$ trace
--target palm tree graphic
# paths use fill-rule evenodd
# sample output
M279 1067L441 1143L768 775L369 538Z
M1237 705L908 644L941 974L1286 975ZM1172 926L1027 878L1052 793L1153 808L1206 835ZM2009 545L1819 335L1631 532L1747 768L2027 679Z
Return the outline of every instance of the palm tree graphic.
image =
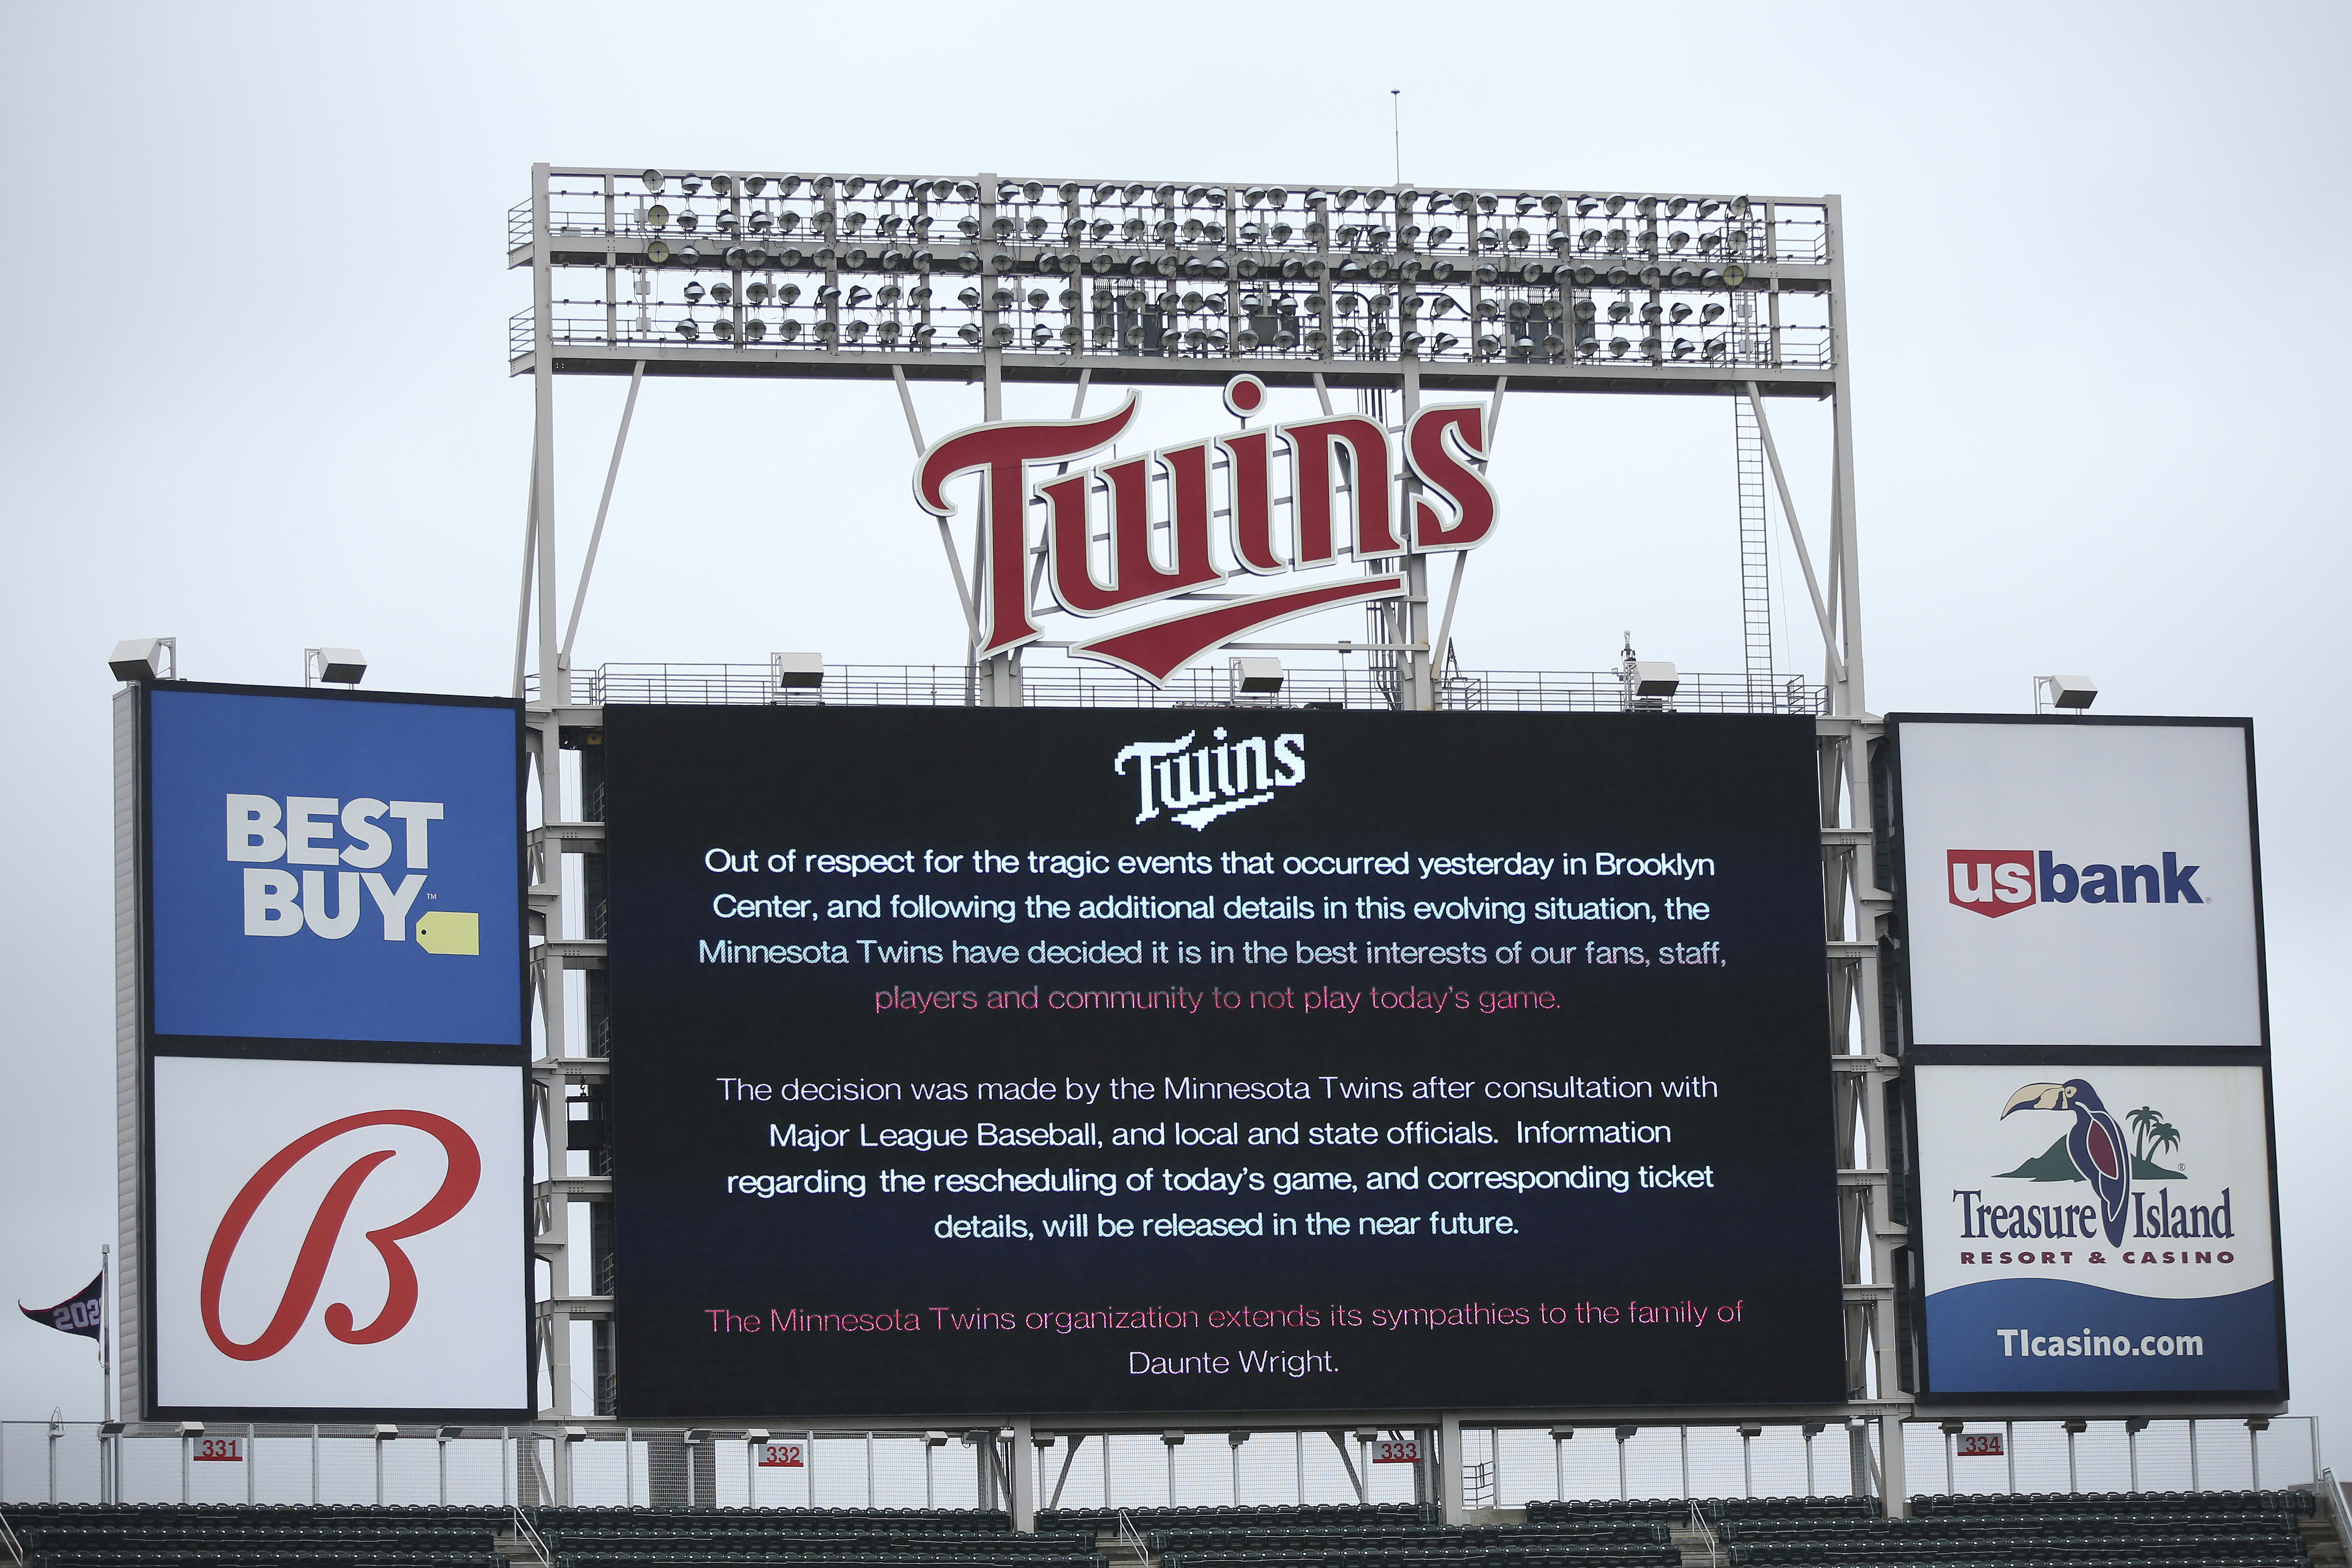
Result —
M2150 1129L2161 1122L2161 1115L2146 1105L2128 1113L2126 1120L2132 1126L2136 1134L2135 1159L2144 1157L2147 1148L2147 1137Z
M2168 1123L2158 1121L2149 1131L2149 1150L2152 1154L2178 1147L2180 1142L2180 1135L2178 1130Z

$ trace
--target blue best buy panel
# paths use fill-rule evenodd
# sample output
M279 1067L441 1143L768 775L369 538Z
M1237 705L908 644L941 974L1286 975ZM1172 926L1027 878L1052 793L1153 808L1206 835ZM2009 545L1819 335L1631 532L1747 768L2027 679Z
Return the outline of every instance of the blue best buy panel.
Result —
M518 1047L523 1045L520 712L513 703L232 689L156 687L149 691L147 808L152 1029L163 1035Z

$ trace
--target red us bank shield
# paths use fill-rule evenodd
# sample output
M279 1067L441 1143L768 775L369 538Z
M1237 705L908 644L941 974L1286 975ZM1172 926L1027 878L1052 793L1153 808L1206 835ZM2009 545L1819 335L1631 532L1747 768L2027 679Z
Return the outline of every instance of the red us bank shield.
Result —
M1952 904L1988 917L1997 917L2028 907L2036 901L2032 851L1948 850L1947 895Z

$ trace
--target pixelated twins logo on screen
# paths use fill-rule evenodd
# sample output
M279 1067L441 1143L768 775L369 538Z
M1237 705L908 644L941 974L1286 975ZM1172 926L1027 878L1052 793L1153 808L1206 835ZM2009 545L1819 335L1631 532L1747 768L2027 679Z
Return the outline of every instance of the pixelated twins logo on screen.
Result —
M154 1017L158 1034L494 1045L520 1045L517 716L507 707L157 690L150 723Z

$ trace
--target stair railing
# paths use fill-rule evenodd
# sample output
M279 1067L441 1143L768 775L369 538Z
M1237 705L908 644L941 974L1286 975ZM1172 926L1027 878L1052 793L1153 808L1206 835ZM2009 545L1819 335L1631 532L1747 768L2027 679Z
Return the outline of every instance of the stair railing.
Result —
M1150 1556L1149 1548L1143 1537L1135 1526L1127 1510L1116 1510L1117 1535L1121 1543L1131 1548L1139 1563L1148 1563Z
M520 1507L510 1507L509 1511L513 1526L517 1534L530 1550L543 1568L552 1568L551 1555L545 1541Z
M1689 1528L1701 1536L1706 1542L1710 1568L1719 1563L1721 1557L1718 1539L1710 1521L1706 1518L1699 1503L1696 1500L1689 1501Z
M2348 1554L2352 1554L2352 1510L2347 1510L2342 1487L2330 1468L2322 1468L2316 1479L2316 1485L2323 1500L2323 1513L2340 1545Z

